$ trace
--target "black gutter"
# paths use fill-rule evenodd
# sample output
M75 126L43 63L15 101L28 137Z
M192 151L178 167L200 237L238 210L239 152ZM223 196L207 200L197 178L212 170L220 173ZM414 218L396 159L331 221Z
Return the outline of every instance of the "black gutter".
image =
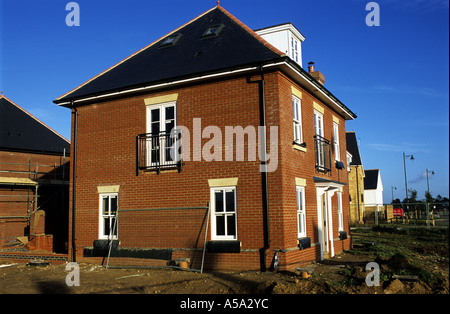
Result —
M204 76L221 73L225 71L233 71L250 67L259 67L281 62L286 62L296 70L303 75L319 90L320 90L343 108L354 120L358 116L354 113L326 88L316 80L298 64L287 56L284 56L275 58L268 59L258 63L253 62L230 67L217 69L209 71L194 73L153 81L122 87L105 90L96 93L80 94L74 94L79 99L95 97L100 97L112 93L120 92L129 89L133 89L151 86L160 84L171 83L175 81L189 79ZM69 97L73 97L70 94L76 93L76 90L63 97L52 102L58 105L68 101ZM76 89L82 88L80 86Z
M74 124L73 147L73 156L72 160L73 174L73 179L72 202L72 262L76 262L76 251L75 228L75 220L76 214L75 216L76 208L76 178L77 156L77 132L78 116L78 112L76 108L72 98L71 106L73 110L74 118Z
M281 57L288 63L307 78L316 88L320 90L328 96L342 107L353 119L357 119L357 115L354 113L346 106L335 96L326 88L315 79L297 63L288 57Z
M269 216L268 190L267 167L267 155L266 157L267 149L266 134L265 103L265 84L262 64L260 67L261 80L259 82L260 113L260 125L264 128L264 132L261 132L260 136L261 138L261 167L260 167L262 187L262 196L263 218L263 230L264 246L260 250L260 264L261 272L266 272L267 270L266 261L267 255L266 251L270 248Z
M167 84L179 81L205 77L206 76L242 70L243 69L254 67L256 68L265 65L276 63L284 60L286 57L279 57L270 59L262 61L248 63L201 72L191 73L183 75L165 78L153 81L145 82L137 84L108 89L93 93L80 94L76 94L76 91L82 87L77 87L76 90L61 98L52 101L58 105L62 103L70 102L70 99L77 98L77 100L82 100L85 98L90 98L101 97L105 95L121 92L126 92L128 90L150 87L154 85ZM134 93L146 93L146 91L131 92ZM63 107L71 107L68 105L63 105ZM233 75L238 75L241 73L234 73ZM210 80L216 78L204 78ZM186 84L192 84L191 82Z

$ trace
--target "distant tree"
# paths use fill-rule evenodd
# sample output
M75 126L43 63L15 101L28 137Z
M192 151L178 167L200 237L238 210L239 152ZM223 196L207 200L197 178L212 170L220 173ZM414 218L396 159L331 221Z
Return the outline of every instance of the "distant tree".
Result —
M435 201L434 200L431 193L429 191L425 191L425 200L427 203L431 203Z
M393 204L397 204L401 203L401 200L398 198L397 198L393 200L392 203Z
M417 202L417 194L418 196L417 190L410 190L410 193L411 197L409 198L410 202L415 203L413 202Z

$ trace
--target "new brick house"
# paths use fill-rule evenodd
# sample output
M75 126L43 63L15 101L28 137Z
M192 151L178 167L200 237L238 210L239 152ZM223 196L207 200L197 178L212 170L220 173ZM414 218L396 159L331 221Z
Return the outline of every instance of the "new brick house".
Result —
M71 255L73 260L101 262L109 255L112 265L163 265L181 258L187 258L191 268L200 269L235 270L268 269L275 264L281 269L290 269L337 254L351 245L346 164L345 122L357 116L325 88L323 75L311 64L307 72L301 65L301 46L304 36L290 23L253 31L219 5L214 7L54 101L72 110L72 147L74 162L71 190L70 227Z
M346 137L347 153L351 156L349 161L347 163L349 171L348 175L350 210L350 223L353 224L364 223L365 206L364 197L365 189L364 185L365 181L365 173L359 148L358 142L355 131L350 131L345 133Z

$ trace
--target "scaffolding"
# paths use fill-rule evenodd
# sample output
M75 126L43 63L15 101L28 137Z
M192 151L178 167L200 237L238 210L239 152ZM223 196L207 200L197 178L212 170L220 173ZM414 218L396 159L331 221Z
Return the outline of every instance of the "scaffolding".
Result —
M40 210L45 207L47 203L57 197L61 197L62 205L62 210L64 210L65 190L69 184L68 178L69 170L64 155L59 163L47 164L32 163L31 158L25 163L0 162L0 222L17 223L25 223L26 227L23 233L17 237L9 232L3 235L0 229L0 242L4 242L8 240L13 243L15 238L24 238L25 235L31 241L32 231L32 221L33 217L36 226L40 216ZM50 195L41 195L43 189L50 193Z

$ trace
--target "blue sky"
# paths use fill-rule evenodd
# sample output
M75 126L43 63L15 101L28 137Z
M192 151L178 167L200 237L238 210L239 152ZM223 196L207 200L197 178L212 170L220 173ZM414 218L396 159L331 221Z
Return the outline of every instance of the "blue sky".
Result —
M347 131L355 130L360 142L360 148L365 169L381 169L385 202L391 202L391 187L395 185L394 198L405 198L405 191L402 152L414 155L415 161L407 160L408 188L417 189L419 198L423 198L427 185L424 174L426 169L436 171L429 179L431 194L449 196L449 0L380 0L380 26L368 27L365 22L367 1L359 0L277 0L221 0L221 5L253 30L291 21L307 39L303 44L303 64L314 61L317 69L325 75L327 88L359 117L346 123ZM77 0L80 7L80 27L69 27L65 25L67 0L0 0L0 89L9 98L70 140L70 111L53 104L53 100L174 29L216 5L215 0L169 0L165 1L139 0Z

